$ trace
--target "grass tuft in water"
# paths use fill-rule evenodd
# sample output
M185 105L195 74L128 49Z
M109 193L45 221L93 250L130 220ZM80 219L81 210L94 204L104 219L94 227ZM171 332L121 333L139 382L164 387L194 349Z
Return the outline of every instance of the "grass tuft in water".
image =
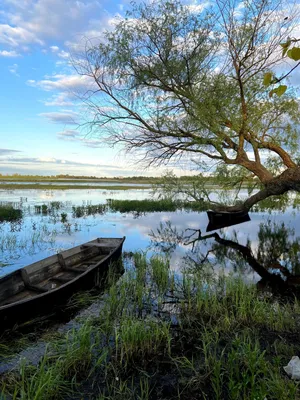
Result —
M204 211L208 209L207 203L203 202L190 202L178 200L174 200L169 198L154 200L155 199L136 200L126 200L108 199L107 202L110 211L115 212L127 213L132 212L136 214L144 213L149 212L160 212L167 211L172 212L183 209L187 210L200 211Z
M10 222L13 221L17 221L21 219L22 217L22 210L20 209L15 209L13 206L9 205L0 205L0 222L4 222L6 221Z

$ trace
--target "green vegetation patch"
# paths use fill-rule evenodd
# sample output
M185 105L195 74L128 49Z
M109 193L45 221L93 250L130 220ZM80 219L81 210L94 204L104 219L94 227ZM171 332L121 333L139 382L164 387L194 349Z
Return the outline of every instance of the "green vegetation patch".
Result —
M297 400L300 395L300 385L286 375L283 369L293 355L300 354L299 327L300 306L297 300L289 302L259 293L255 285L248 285L239 277L221 275L208 278L202 270L195 273L185 272L179 277L170 268L169 261L157 255L148 261L144 254L137 253L132 256L133 267L117 282L112 281L109 291L103 298L99 310L99 317L79 320L78 325L64 336L50 343L39 366L22 365L19 371L14 371L1 378L2 398L45 400L64 398L89 398L98 400L159 399L208 399L231 400L248 399Z
M0 222L10 221L14 221L18 220L22 218L22 210L13 208L12 206L8 205L0 205Z
M85 216L100 214L102 214L101 215L105 213L107 208L105 204L99 204L97 205L75 206L72 207L72 214L74 218L79 218Z
M160 212L167 211L172 212L178 210L204 211L208 209L207 203L203 201L195 202L197 201L185 201L169 199L160 199L156 200L152 199L138 200L122 200L108 199L107 202L109 207L111 211L124 213L131 212L141 213L150 212Z

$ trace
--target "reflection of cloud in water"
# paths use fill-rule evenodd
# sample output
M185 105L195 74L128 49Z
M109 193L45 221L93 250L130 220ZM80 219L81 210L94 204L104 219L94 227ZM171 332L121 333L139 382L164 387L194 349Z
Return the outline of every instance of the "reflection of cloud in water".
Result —
M4 190L0 190L2 200L14 202L19 202L21 197L26 197L28 200L28 204L35 204L39 202L48 201L70 201L75 205L80 205L87 200L94 204L104 203L109 198L128 200L132 199L139 200L145 199L150 197L150 190L138 189L140 190L118 190L114 191L101 189L84 190L80 189L75 190L53 190L15 189L10 191Z
M200 229L204 234L208 221L206 213L186 212L166 212L150 213L137 218L132 214L109 213L102 215L73 219L70 212L72 205L80 205L88 203L97 204L105 202L107 198L112 197L118 199L140 199L149 198L149 190L139 190L119 191L111 193L107 191L97 190L88 191L82 190L52 191L53 197L49 198L47 192L32 190L17 190L10 192L2 192L2 200L19 202L20 197L26 197L28 201L25 205L41 204L45 201L58 201L69 202L68 220L71 224L71 234L65 231L59 219L56 224L51 223L48 217L44 217L40 215L33 215L25 217L22 232L16 234L21 235L32 230L32 223L45 224L51 229L58 229L55 243L37 250L35 254L22 254L21 260L11 260L13 264L9 267L5 267L1 270L0 274L20 267L48 256L59 250L72 247L98 237L119 237L126 236L124 247L125 251L149 250L149 255L155 250L149 248L151 231L157 231L161 223L165 224L168 220L179 232L188 228L193 229ZM284 213L280 212L264 213L250 213L252 221L222 229L219 234L228 238L233 238L235 232L239 243L245 245L249 238L251 242L253 253L257 253L258 242L257 237L260 223L265 222L269 219L279 224L284 223L295 230L295 236L300 236L299 214L290 208ZM171 265L173 269L177 270L181 267L182 259L189 247L179 243L171 255ZM204 255L212 246L215 239L209 239L200 243L198 250L198 257L201 251ZM215 256L212 252L208 258L211 263L215 264ZM226 275L232 270L232 266L224 265ZM254 272L249 270L249 277L257 276ZM79 230L75 231L75 222ZM59 214L65 210L60 209Z

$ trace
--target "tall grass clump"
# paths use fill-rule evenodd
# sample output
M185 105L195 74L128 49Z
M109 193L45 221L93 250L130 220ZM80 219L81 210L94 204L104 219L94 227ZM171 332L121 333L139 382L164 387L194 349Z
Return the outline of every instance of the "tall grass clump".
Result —
M26 364L24 359L21 364L19 372L13 372L8 375L2 385L2 395L3 399L24 400L46 400L63 399L64 396L71 393L71 383L66 380L62 373L61 366L61 362L57 362L53 363L49 354L46 353L37 367Z
M96 215L98 214L103 215L106 211L106 205L104 204L99 204L97 205L93 205L73 206L72 209L72 214L73 218L80 218L86 216L92 215Z
M155 200L151 199L139 200L126 200L108 199L107 202L109 209L114 212L128 213L129 212L139 212L137 213L146 212L153 212L172 211L176 211L177 207L177 202L171 199L165 199Z
M61 372L65 377L69 377L73 380L78 377L84 377L89 370L92 363L93 350L99 340L99 336L88 321L78 328L75 328L67 332L66 336L62 340L57 342L55 346L55 353L59 355L58 363L59 361L61 364Z
M122 363L123 361L127 365L131 362L137 362L146 361L149 355L163 354L165 351L169 352L171 339L169 327L168 323L161 321L157 322L150 319L143 320L130 317L123 319L115 331L116 349L116 358Z
M203 211L208 209L206 203L201 201L195 202L197 201L181 201L183 200L169 198L165 198L158 199L132 200L126 200L108 199L107 204L111 212L116 212L127 213L131 212L135 213L158 212L172 212L183 209L187 210L196 211Z
M150 260L150 264L152 275L152 282L155 283L159 294L165 294L169 287L169 277L170 267L169 260L167 260L161 257L157 256L153 256Z
M20 220L22 217L22 210L20 209L15 209L13 206L9 205L0 205L0 222L8 222Z

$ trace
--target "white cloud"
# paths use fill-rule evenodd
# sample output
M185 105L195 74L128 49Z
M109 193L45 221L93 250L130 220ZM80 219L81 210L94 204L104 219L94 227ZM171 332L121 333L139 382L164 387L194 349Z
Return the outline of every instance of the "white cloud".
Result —
M59 47L57 46L50 46L50 50L54 53L57 53L59 51Z
M74 138L79 136L80 134L81 133L76 130L68 129L70 130L65 130L57 133L58 136L62 138Z
M70 110L64 110L61 112L54 112L40 113L39 116L44 117L50 122L54 123L70 125L77 125L78 123L77 121L79 114Z
M0 56L5 57L13 58L16 57L20 57L20 54L14 50L9 51L3 50L1 51L0 52Z
M200 4L194 3L195 4L190 4L185 6L191 13L195 13L196 14L201 13L204 9L209 7L211 4L212 3L208 1Z
M103 168L108 169L117 170L121 171L124 167L113 164L101 164L80 162L71 160L55 158L56 157L26 157L10 156L6 156L1 157L1 153L0 155L2 164L22 164L33 165L54 164L60 167L60 165L74 167L84 167Z
M0 43L14 47L22 46L20 45L25 44L29 44L35 43L43 45L43 40L39 39L35 34L21 27L10 26L9 24L0 24Z
M13 65L9 67L9 72L10 72L14 75L18 77L20 77L20 75L18 73L18 64L13 64Z
M59 52L58 55L59 57L65 59L69 59L70 57L70 53L63 50Z
M38 81L32 80L28 80L27 83L31 86L35 86L40 88L46 91L58 90L65 91L70 91L74 92L82 89L86 90L90 87L94 85L94 82L90 79L84 76L60 74L57 74L42 80Z
M108 21L111 16L104 10L102 2L97 0L82 0L78 1L70 0L3 0L6 6L1 12L1 20L4 22L0 24L0 43L16 47L20 47L23 45L38 44L42 46L51 41L56 41L58 45L51 45L50 50L55 53L58 52L58 47L68 41L75 42L80 38L87 36L86 33L96 28L98 34L109 25ZM64 57L67 55L62 52L60 57Z
M70 95L67 93L66 93L63 92L56 95L51 96L50 99L45 100L44 103L45 106L57 106L61 107L66 106L73 106L74 104L74 102L70 100Z
M58 161L58 160L52 157L40 157L36 159L38 162L53 163Z
M39 81L32 79L27 81L27 85L39 88L47 92L58 92L45 101L43 102L47 106L73 106L76 99L78 95L86 93L86 91L95 89L95 82L91 79L87 77L78 75L57 74L49 77L48 76Z

